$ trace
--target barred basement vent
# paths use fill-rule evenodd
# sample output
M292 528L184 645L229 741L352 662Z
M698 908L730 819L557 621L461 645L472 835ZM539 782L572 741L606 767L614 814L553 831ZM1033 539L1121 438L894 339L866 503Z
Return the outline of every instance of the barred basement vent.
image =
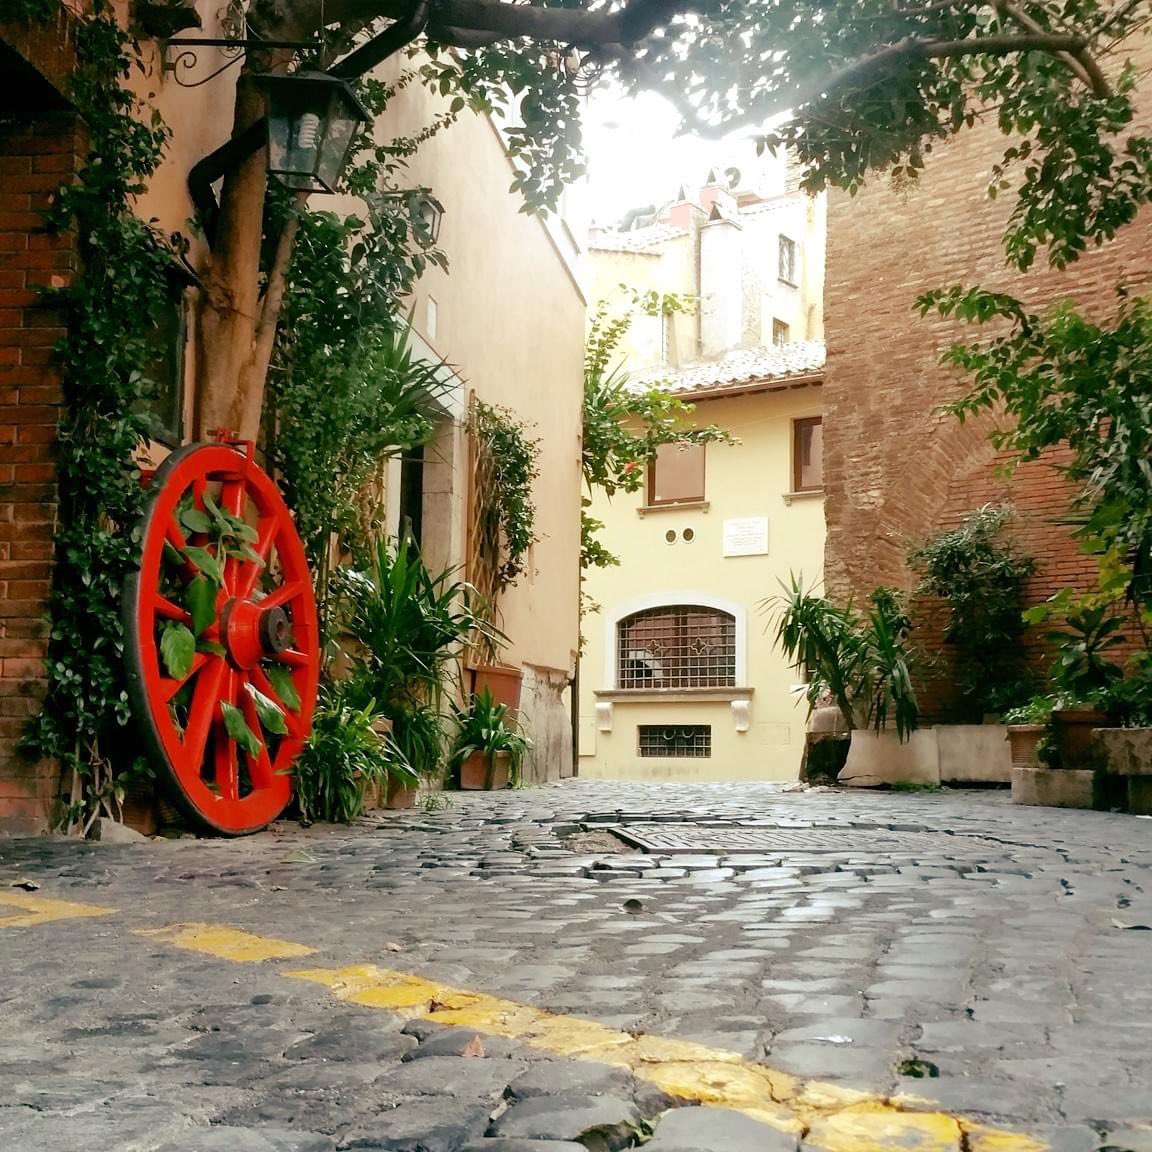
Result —
M711 756L711 727L707 725L638 725L639 756L647 757L707 758Z

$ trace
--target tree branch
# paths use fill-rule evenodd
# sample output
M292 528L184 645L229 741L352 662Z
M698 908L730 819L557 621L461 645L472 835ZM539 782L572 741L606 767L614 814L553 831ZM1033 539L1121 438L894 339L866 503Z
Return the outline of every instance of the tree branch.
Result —
M1097 97L1106 98L1111 95L1111 90L1106 79L1093 58L1088 53L1085 46L1078 50L1054 52L1053 55L1064 63ZM1027 14L1008 0L997 0L996 7L1002 18L1006 17L1014 21L1028 32L1042 35L1046 30Z
M634 0L618 11L576 9L508 3L503 0L439 0L433 17L437 30L488 33L495 40L525 38L562 43L584 48L633 44L677 16L696 11L704 0ZM254 17L269 37L299 38L318 29L320 18L319 0L256 0ZM411 0L324 0L324 19L327 24L403 18L411 9Z

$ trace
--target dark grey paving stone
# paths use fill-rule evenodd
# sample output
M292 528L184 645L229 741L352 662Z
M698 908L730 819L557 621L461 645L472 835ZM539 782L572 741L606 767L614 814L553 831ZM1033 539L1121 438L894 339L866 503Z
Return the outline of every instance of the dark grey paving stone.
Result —
M642 1116L632 1100L608 1096L562 1095L546 1097L534 1097L518 1101L492 1124L490 1135L541 1140L566 1140L591 1146L590 1140L595 1139L603 1152L611 1152L628 1147L638 1133Z
M258 1129L233 1127L221 1125L190 1130L160 1145L155 1152L330 1152L337 1146L332 1138L319 1133L283 1130L266 1127Z
M504 1059L481 1059L456 1056L431 1056L382 1070L378 1086L391 1094L412 1095L452 1096L459 1099L480 1098L491 1100L500 1099L509 1084L523 1072L525 1063Z
M709 1107L685 1107L665 1113L657 1122L652 1140L644 1146L647 1152L796 1152L797 1143L796 1137L765 1125L733 1110Z
M579 1094L585 1096L609 1095L626 1099L634 1093L635 1082L632 1076L624 1069L594 1062L559 1060L534 1064L510 1082L510 1093L518 1099L565 1094Z
M458 1152L588 1152L586 1145L564 1141L507 1139L498 1137L489 1137L460 1148Z
M407 1102L359 1123L340 1141L343 1148L381 1149L390 1152L456 1152L464 1144L478 1140L483 1136L490 1114L489 1105L438 1098L434 1100Z
M1110 1128L1105 1131L1101 1141L1102 1149L1106 1149L1110 1152L1152 1152L1152 1125L1140 1128Z
M371 1015L353 1022L347 1022L328 1028L294 1044L283 1052L284 1057L291 1060L356 1062L369 1061L397 1061L417 1048L418 1042L415 1037L391 1029L383 1030L374 1027Z

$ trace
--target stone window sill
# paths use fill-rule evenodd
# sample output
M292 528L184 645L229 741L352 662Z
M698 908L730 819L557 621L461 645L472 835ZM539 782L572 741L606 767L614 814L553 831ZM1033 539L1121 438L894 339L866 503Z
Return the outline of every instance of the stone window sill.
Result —
M709 687L705 688L634 689L598 690L594 692L596 699L618 703L652 703L727 702L750 699L756 690L752 687Z
M705 500L699 501L687 501L674 503L651 505L644 505L637 508L637 514L641 517L651 514L673 512L693 511L707 513L710 507L710 502Z
M826 493L822 488L802 491L785 493L782 498L786 505L790 505L796 500L819 499L823 499Z

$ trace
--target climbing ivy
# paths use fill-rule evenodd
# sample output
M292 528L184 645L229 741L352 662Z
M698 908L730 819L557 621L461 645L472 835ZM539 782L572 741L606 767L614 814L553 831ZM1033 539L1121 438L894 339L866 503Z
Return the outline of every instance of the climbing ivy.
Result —
M63 823L84 829L102 812L116 813L122 793L124 769L132 766L117 733L130 719L123 667L124 640L120 614L122 582L138 561L139 543L134 530L145 504L136 457L152 430L146 405L154 389L148 378L149 338L167 296L174 243L133 213L132 203L158 165L169 133L156 113L145 114L125 81L138 59L137 45L118 26L109 0L96 0L75 28L76 65L68 95L87 128L89 151L76 180L60 187L47 223L54 232L74 232L82 270L68 287L46 292L46 303L61 312L67 332L57 349L66 409L59 431L59 523L56 534L46 703L27 734L26 749L36 756L56 758L72 776L72 798Z

